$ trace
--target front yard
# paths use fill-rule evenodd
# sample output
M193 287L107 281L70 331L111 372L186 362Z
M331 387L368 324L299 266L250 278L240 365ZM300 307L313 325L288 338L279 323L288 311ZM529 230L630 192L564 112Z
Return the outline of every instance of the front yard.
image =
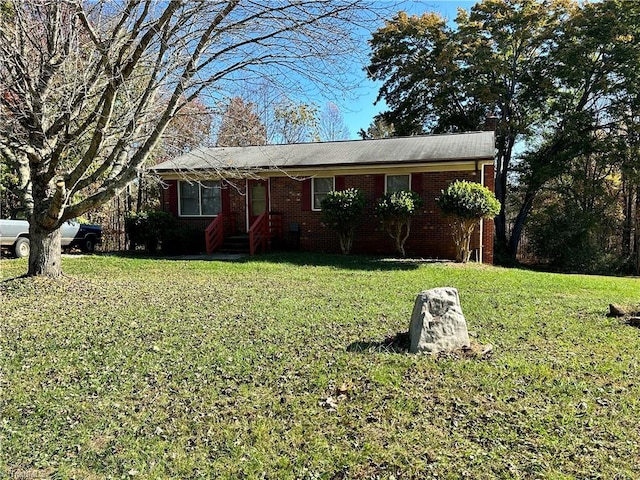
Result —
M400 262L372 258L296 254L268 255L237 263L135 259L103 256L63 259L67 277L59 281L16 279L0 283L0 477L27 478L323 478L637 478L640 473L640 330L605 316L609 303L640 304L640 279L562 275L470 265ZM469 327L479 343L494 345L490 358L417 357L391 348L385 340L407 329L416 293L437 286L456 286ZM0 279L12 279L26 271L24 260L2 260Z

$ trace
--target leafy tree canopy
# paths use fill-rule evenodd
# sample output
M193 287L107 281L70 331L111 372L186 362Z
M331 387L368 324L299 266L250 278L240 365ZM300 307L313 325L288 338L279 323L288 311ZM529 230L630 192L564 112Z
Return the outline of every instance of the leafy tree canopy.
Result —
M395 135L395 129L393 124L388 124L385 120L380 118L376 118L369 126L366 131L361 128L358 134L363 140L372 139L376 139L387 138L391 137Z
M514 255L534 199L544 184L563 172L568 158L589 153L596 145L593 140L605 136L627 136L639 119L637 115L640 86L640 2L621 0L598 2L580 2L572 0L481 0L468 11L460 10L452 28L436 12L410 16L400 11L371 37L372 56L367 71L370 78L382 83L377 100L384 100L389 108L378 117L395 126L396 134L403 135L430 132L451 132L481 129L487 115L497 116L496 143L496 196L504 206L514 178L525 192L510 212L502 209L495 222L498 245ZM510 233L507 229L507 217L515 224ZM516 152L526 150L527 154L518 159Z
M266 144L266 128L255 111L252 103L247 103L240 97L233 97L229 102L222 117L221 124L218 131L216 145L219 146L239 146L262 145Z

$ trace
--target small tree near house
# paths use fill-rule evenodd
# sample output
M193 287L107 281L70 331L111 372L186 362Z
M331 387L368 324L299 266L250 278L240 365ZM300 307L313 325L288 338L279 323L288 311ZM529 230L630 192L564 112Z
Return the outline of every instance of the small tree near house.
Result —
M404 257L405 253L404 245L409 236L412 219L419 209L423 204L423 200L416 192L410 191L397 191L395 192L386 192L378 201L376 205L376 214L380 219L387 233L394 239L397 252Z
M348 254L352 248L355 231L363 212L365 204L365 198L363 193L359 190L351 188L343 191L331 191L327 195L321 202L321 219L324 224L331 229L336 231L339 235L341 250L343 254Z
M500 211L500 203L489 189L477 183L457 180L449 185L436 200L438 206L449 219L456 250L456 260L465 263L469 261L471 254L470 244L471 238L476 226L482 218L489 219L495 217Z

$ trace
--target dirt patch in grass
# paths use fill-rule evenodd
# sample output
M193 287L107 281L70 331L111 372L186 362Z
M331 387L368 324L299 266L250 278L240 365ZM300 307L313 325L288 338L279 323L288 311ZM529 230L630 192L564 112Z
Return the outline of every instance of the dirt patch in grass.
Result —
M390 336L379 342L361 341L357 341L350 344L347 348L347 352L360 353L388 353L409 354L410 346L410 338L408 332L399 332L394 335ZM451 358L467 359L472 358L478 359L489 358L493 352L493 346L489 344L483 345L473 340L468 348L457 349L450 352L441 352L431 357L438 359Z

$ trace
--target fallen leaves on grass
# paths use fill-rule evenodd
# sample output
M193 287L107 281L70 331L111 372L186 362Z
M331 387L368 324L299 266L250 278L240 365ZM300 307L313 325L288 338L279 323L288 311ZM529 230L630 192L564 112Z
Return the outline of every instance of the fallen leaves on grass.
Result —
M464 478L535 478L548 478L561 471L569 477L633 478L634 459L639 459L637 331L598 321L613 290L622 303L637 301L637 281L553 275L515 270L422 264L411 269L381 268L367 260L298 256L298 264L263 256L260 260L234 264L90 258L64 259L69 276L56 283L22 279L1 284L0 366L2 462L35 470L55 464L55 478L127 478L137 472L136 478ZM478 344L456 354L436 357L408 355L408 333L386 336L406 327L415 290L450 283L465 293L465 311L482 338L490 337L499 355ZM5 277L24 265L6 262Z
M324 399L323 399L319 402L319 406L320 406L324 408L329 412L337 412L338 404L338 402L331 396L329 396Z
M472 340L470 346L465 348L457 349L451 352L441 352L437 354L437 358L450 358L483 359L487 359L491 357L493 353L493 345L489 344L482 345Z

